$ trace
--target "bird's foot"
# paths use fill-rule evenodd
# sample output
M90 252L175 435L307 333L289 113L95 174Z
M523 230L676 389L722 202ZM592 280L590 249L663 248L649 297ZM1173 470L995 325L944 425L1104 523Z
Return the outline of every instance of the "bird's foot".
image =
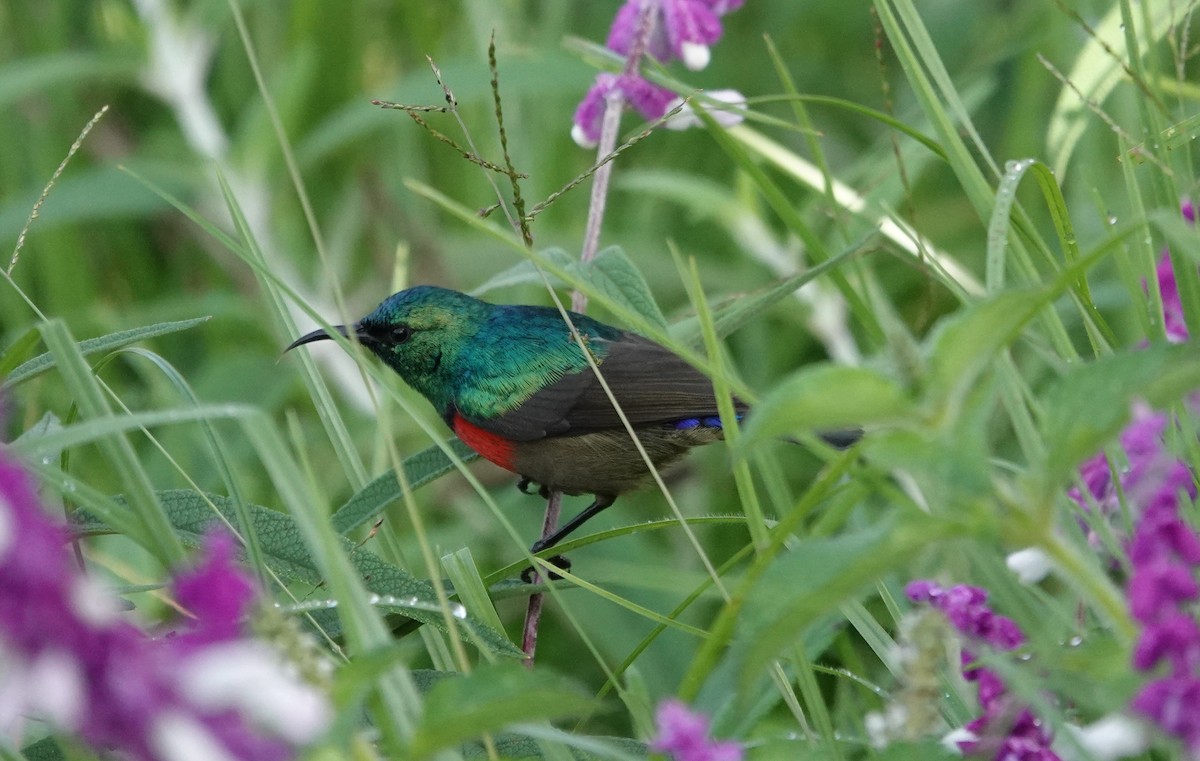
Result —
M517 484L518 490L525 494L537 494L544 499L549 499L549 489L543 485L538 485L537 490L532 489L534 482L529 477L522 477Z
M571 562L566 556L558 555L548 559L549 563L554 566L568 572L571 568ZM521 580L527 584L534 584L539 571L533 566L525 568L521 573ZM563 577L550 571L549 576L549 581L559 580Z

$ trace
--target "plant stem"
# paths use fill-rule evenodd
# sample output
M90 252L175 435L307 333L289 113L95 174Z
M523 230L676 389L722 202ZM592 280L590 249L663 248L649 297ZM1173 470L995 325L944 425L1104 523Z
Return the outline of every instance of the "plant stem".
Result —
M615 87L606 95L606 104L597 151L599 167L594 176L581 259L583 263L590 262L596 255L606 204L607 193L613 162L602 161L616 148L621 115L626 100L620 87ZM637 73L659 9L659 0L643 0L633 42L621 76L633 75ZM544 596L539 593L530 596L523 631L522 649L525 654L524 664L529 668L533 666L539 625ZM550 492L543 527L542 538L550 536L556 528L561 510L561 492ZM572 311L583 313L587 306L587 297L579 291L572 291ZM541 581L541 575L535 567L535 583Z

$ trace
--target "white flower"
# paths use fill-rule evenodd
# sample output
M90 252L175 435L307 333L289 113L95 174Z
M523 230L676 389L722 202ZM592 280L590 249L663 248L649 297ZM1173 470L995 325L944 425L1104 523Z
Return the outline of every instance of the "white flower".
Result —
M950 732L943 736L941 740L941 745L948 750L959 755L964 755L959 743L973 742L979 739L977 735L964 727L961 727Z
M238 761L229 754L220 742L204 725L192 718L181 713L165 712L156 719L150 731L150 744L157 757L169 761Z
M262 642L241 640L209 646L186 660L182 670L180 684L188 698L203 709L218 711L231 708L244 712L261 726L293 744L305 744L315 739L329 726L330 708L323 695L314 687L301 680L284 662L276 649Z
M1053 563L1047 554L1039 548L1031 547L1012 553L1007 557L1006 562L1007 568L1016 575L1021 583L1028 585L1035 584L1047 576L1053 568Z
M665 126L676 131L704 125L701 119L696 115L695 108L702 108L722 126L727 128L741 123L744 119L743 111L746 107L746 97L736 90L728 89L704 92L706 103L701 103L699 99L695 99L685 104L680 112L667 120ZM669 104L667 110L672 110L683 103L683 99L677 98Z
M1085 727L1067 726L1087 755L1079 754L1073 743L1065 742L1054 750L1064 759L1088 758L1094 761L1112 761L1142 753L1149 747L1149 741L1143 725L1130 717L1119 714L1110 714Z
M710 47L702 44L690 42L685 42L681 44L681 57L686 67L692 71L698 71L706 68L711 59Z

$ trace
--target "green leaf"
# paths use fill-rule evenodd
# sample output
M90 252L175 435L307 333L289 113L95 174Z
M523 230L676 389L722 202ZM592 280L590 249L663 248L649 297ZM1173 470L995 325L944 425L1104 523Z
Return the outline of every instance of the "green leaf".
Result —
M443 749L450 748L517 723L579 715L593 709L593 700L576 684L560 676L541 670L529 671L513 662L481 666L470 674L438 681L426 694L422 720L413 737L409 755L415 758L426 758Z
M295 580L316 586L322 583L323 579L305 543L300 529L289 515L256 504L245 504L260 540L266 563L271 570L286 580ZM445 627L445 618L436 608L437 598L432 586L365 549L358 548L348 540L342 539L342 545L367 589L377 595L398 599L414 598L431 609L403 607L402 612L406 617L441 628ZM234 527L238 525L234 502L226 497L181 489L158 492L157 496L178 536L186 546L198 547L205 533L218 519L214 513L214 506ZM516 657L524 655L501 634L469 616L459 621L466 633L479 638L495 653ZM334 611L316 611L311 614L332 637L341 631ZM84 531L101 531L109 527L92 516L79 514L76 527Z
M343 535L374 519L385 508L403 494L394 471L390 470L366 485L335 512L331 519L334 530ZM415 490L454 470L454 464L441 448L434 445L406 458L402 464L406 478L411 489ZM464 462L469 462L480 457L457 437L447 441L446 445Z
M542 283L542 277L533 261L528 259L521 261L509 268L493 276L469 293L477 298L495 289L530 283ZM561 248L550 248L540 252L540 256L566 269L570 269L578 265L577 259ZM553 286L562 286L561 281L554 275L545 273Z
M985 431L978 425L980 409L975 409L949 429L934 432L893 429L873 432L860 443L862 458L883 470L904 470L920 484L922 496L938 514L952 505L961 511L965 506L964 501L971 498L984 498L993 492L989 476Z
M876 234L873 230L871 235L820 264L756 292L739 296L713 310L713 319L717 335L723 337L736 331L768 309L812 281L841 266L865 251L864 246ZM671 336L683 343L698 343L702 334L698 317L692 317L670 326Z
M161 323L108 334L104 336L83 340L78 343L79 351L85 356L102 352L108 352L128 345L141 340L181 331L194 327L207 321L211 318L207 316L187 320ZM21 364L12 371L0 386L0 389L7 389L52 369L55 365L55 359L47 352Z
M28 761L64 761L66 757L54 737L50 736L41 739L22 748L20 753Z
M613 246L600 251L594 259L580 267L582 274L597 288L610 298L632 310L664 331L668 328L667 323L642 273L621 248Z
M775 387L750 413L744 433L743 447L798 431L829 431L848 426L878 423L896 423L916 416L916 405L908 393L890 378L867 368L821 364L804 368Z
M967 307L943 322L929 341L929 374L926 397L937 409L952 410L957 407L963 397L975 384L980 375L992 366L997 354L1015 340L1020 331L1058 291L1053 285L1030 289L1009 290Z
M546 742L558 743L570 750L568 758L574 761L639 761L648 757L646 744L631 738L611 736L591 736L559 732L545 727L536 737L519 735L512 733L499 733L493 737L493 744L500 759L539 759L548 756L543 750ZM481 743L469 743L461 749L464 759L490 759L487 748ZM564 756L551 756L556 761ZM533 727L526 727L527 732Z
M36 328L30 328L7 348L0 352L0 377L7 377L36 346L40 340L40 334Z
M25 97L75 87L87 86L91 83L127 81L131 86L141 70L142 63L137 56L93 52L90 48L88 52L66 51L34 56L14 56L0 71L0 106L7 107Z
M1141 399L1153 407L1169 406L1200 386L1200 348L1193 344L1160 345L1107 357L1085 365L1064 376L1044 395L1041 425L1048 455L1042 467L1042 485L1046 495L1058 490L1081 462L1095 454L1124 428L1130 419L1132 402Z
M667 328L666 320L658 306L646 281L638 268L619 247L609 247L599 252L591 262L582 263L562 249L552 248L539 252L539 257L586 280L605 296L649 321L662 330ZM472 291L472 295L478 296L499 288L528 283L543 283L542 274L533 260L524 260L494 276ZM546 274L553 286L562 286L561 280L548 272Z
M165 425L220 419L233 419L244 418L254 413L254 407L238 404L219 404L121 414L107 414L70 426L53 428L34 438L23 437L14 448L21 453L44 455L88 443L105 441L133 430Z
M743 686L753 683L766 665L825 615L847 601L858 597L876 579L892 569L910 562L914 552L935 540L938 532L925 520L919 525L899 525L895 519L885 519L868 528L830 538L812 538L800 541L792 551L778 558L751 591L741 618L734 649L742 655L741 682Z
M1096 124L1095 111L1104 107L1105 100L1115 87L1129 76L1127 36L1120 3L1113 3L1104 18L1094 23L1069 71L1064 72L1064 80L1072 84L1062 88L1046 131L1046 144L1055 175L1063 177L1075 148L1088 126ZM1175 3L1148 3L1143 18L1150 22L1150 27L1138 30L1149 48L1186 18L1188 8Z

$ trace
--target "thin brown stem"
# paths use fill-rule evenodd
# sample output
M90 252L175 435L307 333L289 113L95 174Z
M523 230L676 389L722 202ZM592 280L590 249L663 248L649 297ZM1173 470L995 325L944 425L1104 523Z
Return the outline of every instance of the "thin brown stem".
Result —
M600 232L606 207L607 192L612 170L612 162L598 160L598 167L594 176L588 217L580 260L585 264L594 259L599 246ZM652 31L659 8L658 0L647 0L642 5L633 42L622 72L621 77L637 76L642 58ZM598 159L602 159L612 153L616 145L621 113L625 104L624 94L619 87L614 87L606 96L606 103L597 150ZM572 294L572 310L581 313L587 308L587 296L576 289Z
M532 668L534 663L540 620L544 602L544 593L538 592L529 597L522 638L522 650L525 654L524 665L528 668ZM556 530L561 510L562 492L552 491L549 495L542 530L542 538L549 536ZM533 583L537 584L542 582L542 573L535 564Z
M597 149L599 167L594 178L585 237L580 259L585 263L593 259L597 251L612 163L606 159L616 146L621 112L624 106L624 98L617 87L607 98L600 139ZM636 75L660 6L657 0L646 0L642 7L633 43L623 71L623 75ZM543 600L541 593L530 596L523 639L526 666L532 667ZM551 492L548 499L542 537L549 537L556 527L561 506L561 493ZM581 292L572 292L572 310L582 313L586 309L587 299Z

